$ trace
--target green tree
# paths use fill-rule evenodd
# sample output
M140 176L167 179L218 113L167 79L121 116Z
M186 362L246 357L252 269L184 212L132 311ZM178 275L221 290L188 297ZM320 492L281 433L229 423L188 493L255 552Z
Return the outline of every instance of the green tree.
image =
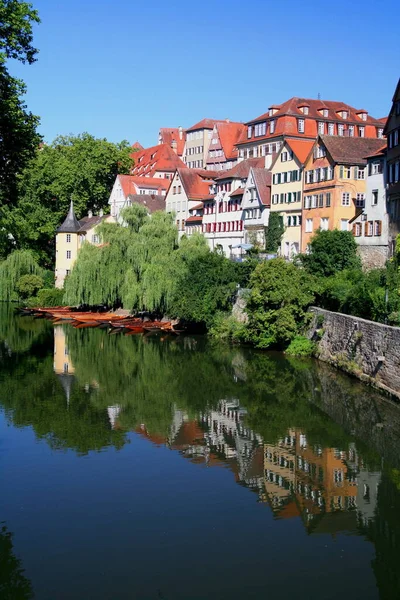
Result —
M318 230L311 240L310 245L310 250L308 254L299 255L298 259L309 272L317 276L328 277L339 271L346 269L357 269L361 268L361 263L357 253L357 244L354 237L351 232L345 231L341 231L336 229L324 231Z
M251 293L246 308L249 317L248 328L248 339L260 348L276 347L285 348L288 344L303 328L307 320L307 309L313 303L317 286L315 279L305 271L280 258L258 264L250 280Z
M0 300L5 301L17 301L19 298L19 291L17 286L23 276L43 276L43 270L40 268L31 252L27 250L16 250L9 255L0 265Z
M278 251L285 228L284 227L283 218L281 214L276 212L270 212L268 226L265 230L265 251L271 253L275 253Z
M26 274L21 277L16 283L16 290L19 294L21 298L25 299L30 297L36 294L43 286L43 278L38 275L32 274Z
M50 265L54 256L54 247L55 231L65 217L72 198L77 216L82 218L90 209L96 213L101 209L108 209L108 199L118 173L128 173L133 163L130 146L126 141L116 144L109 142L105 139L98 139L87 133L75 136L61 136L55 139L53 143L38 150L22 174L19 181L19 201L9 217L9 227L18 247L33 249L38 255L42 264Z

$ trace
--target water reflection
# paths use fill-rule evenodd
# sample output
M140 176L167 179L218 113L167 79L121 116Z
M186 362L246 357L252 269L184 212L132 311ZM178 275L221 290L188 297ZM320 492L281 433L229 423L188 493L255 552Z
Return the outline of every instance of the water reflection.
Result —
M0 522L0 597L3 600L29 600L34 597L31 582L25 575L21 560L15 554L13 543L13 536L4 523Z
M108 335L106 331L78 329L25 318L14 319L9 312L0 322L0 372L2 392L1 404L10 423L17 427L31 426L37 436L58 451L70 449L80 455L113 447L121 450L133 436L140 436L152 444L168 448L199 467L228 470L236 482L254 493L249 499L269 507L276 520L298 520L309 534L326 534L334 536L342 532L363 536L375 544L376 556L372 565L382 598L400 597L398 562L400 555L400 528L398 517L400 506L400 410L376 392L326 366L308 361L285 360L281 356L210 344L199 338L169 338Z

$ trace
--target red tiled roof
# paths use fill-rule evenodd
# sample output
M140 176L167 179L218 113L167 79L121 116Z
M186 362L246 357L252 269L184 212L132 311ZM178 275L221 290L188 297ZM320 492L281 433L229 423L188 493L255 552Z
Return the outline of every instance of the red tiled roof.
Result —
M243 179L247 178L250 168L255 167L264 167L265 161L265 157L261 157L257 158L252 158L244 160L236 164L232 169L228 170L216 177L215 176L216 181L233 178L238 178Z
M382 139L334 136L325 136L320 136L320 137L333 161L339 164L360 165L366 165L366 157L382 148Z
M252 168L253 178L262 204L266 206L270 206L271 192L271 172L263 168Z
M190 169L186 167L177 170L184 189L189 200L198 200L203 199L209 196L209 188L213 181L212 177L216 174L214 172L201 169Z
M219 138L226 160L237 158L238 152L236 145L239 140L246 130L246 128L244 124L236 122L222 122L216 124L217 129Z
M141 151L136 152L132 155L135 161L135 164L131 172L132 175L147 176L153 177L158 172L175 172L176 169L185 166L182 161L172 149L171 147L166 144L160 144Z
M126 197L130 194L137 194L137 188L153 189L157 189L161 194L161 191L166 191L169 187L171 182L169 179L161 178L147 177L143 177L128 175L118 175L119 180L125 196Z
M230 193L230 197L235 196L242 196L244 193L245 189L243 188L238 188Z
M143 150L143 146L137 141L131 146L133 150Z
M225 122L222 120L218 120L205 118L200 121L186 130L186 132L189 132L202 129L213 129L215 124Z
M380 124L379 120L368 116L366 121L362 121L357 115L357 113L368 112L363 109L357 109L345 103L336 101L313 99L306 99L297 97L293 97L283 103L274 107L279 109L273 116L273 119L283 115L303 116L303 114L298 108L302 106L309 106L309 113L305 117L326 120L330 121L335 120L339 120L345 122L364 124ZM251 123L264 120L270 117L269 111L248 122ZM336 112L342 110L348 111L348 118L344 120ZM322 109L329 109L328 117L323 117L319 111Z
M365 156L365 158L372 158L376 157L385 156L387 149L387 145L386 143L380 147L377 151Z
M183 154L186 138L186 134L185 130L177 128L161 128L159 134L160 139L162 144L166 144L171 147L174 140L177 144L177 153L180 158Z
M203 209L203 204L202 202L198 204L189 210L198 210Z
M301 164L304 164L314 144L314 142L310 140L286 139L286 143L291 149Z
M152 213L156 211L165 211L166 205L165 196L149 194L129 194L127 198L132 204L139 204L147 208L148 212Z

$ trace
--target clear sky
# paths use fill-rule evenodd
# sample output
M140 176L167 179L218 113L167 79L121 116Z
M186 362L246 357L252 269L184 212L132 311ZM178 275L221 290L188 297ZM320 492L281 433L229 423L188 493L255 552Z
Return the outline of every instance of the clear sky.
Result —
M126 138L131 142L138 140L145 146L156 145L159 127L190 126L204 117L246 121L265 112L270 104L280 103L293 96L334 100L342 100L358 108L366 108L373 117L381 117L387 114L400 71L400 51L399 4L397 0L339 0L335 3L312 0L185 0L30 0L39 11L42 23L35 28L35 45L41 50L34 66L9 65L13 74L24 79L28 86L27 101L30 110L41 117L41 132L48 143L58 134L88 132L115 142Z

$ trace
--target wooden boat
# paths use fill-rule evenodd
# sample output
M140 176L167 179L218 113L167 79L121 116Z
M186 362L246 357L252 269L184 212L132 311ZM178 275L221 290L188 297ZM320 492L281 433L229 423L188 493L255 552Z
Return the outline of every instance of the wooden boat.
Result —
M97 322L93 321L91 322L86 322L88 323L82 322L72 322L72 326L77 329L86 328L91 328L98 327L99 325Z
M139 327L129 326L127 327L123 329L122 328L119 330L124 331L125 336L126 335L133 335L145 333L143 327Z
M125 328L129 326L133 326L135 327L140 326L141 328L143 321L142 323L142 319L138 318L125 318L127 319L117 321L113 320L110 320L109 323L110 326L120 328Z

